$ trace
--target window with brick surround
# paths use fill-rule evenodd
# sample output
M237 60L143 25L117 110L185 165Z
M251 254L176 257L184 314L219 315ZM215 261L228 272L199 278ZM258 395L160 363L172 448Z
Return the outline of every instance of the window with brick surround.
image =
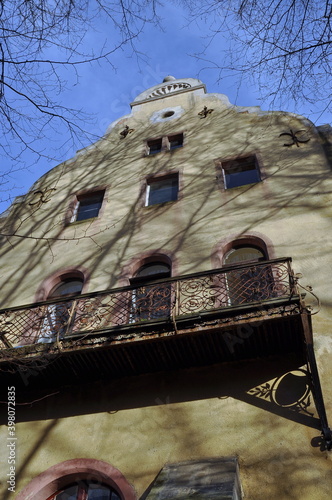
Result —
M146 155L153 155L163 151L169 151L177 149L182 147L184 138L183 133L168 135L146 141Z
M94 191L86 193L81 195L77 195L77 199L72 216L70 220L71 223L98 217L99 213L104 197L105 191Z
M224 184L225 189L229 189L241 186L259 182L261 181L261 177L258 163L255 155L251 155L249 156L243 157L232 160L225 161L221 162L221 166Z
M155 177L147 179L145 206L150 206L163 203L174 201L178 200L179 182L179 178L178 173L172 174L160 177Z

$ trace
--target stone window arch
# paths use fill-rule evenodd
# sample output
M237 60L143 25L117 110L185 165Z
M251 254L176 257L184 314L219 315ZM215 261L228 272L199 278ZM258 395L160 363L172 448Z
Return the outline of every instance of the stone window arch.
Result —
M230 235L220 240L214 248L211 256L212 268L220 268L227 265L227 261L231 264L232 257L229 256L240 248L256 249L258 258L262 258L264 256L265 260L275 259L275 254L273 242L264 234L256 232L252 232L239 235L237 234ZM245 260L245 249L242 252L242 259ZM241 252L237 252L239 260L241 259ZM254 251L251 259L247 258L250 260L255 260ZM260 257L258 252L262 252ZM236 256L233 256L234 262Z
M57 494L76 483L85 484L92 483L101 485L108 489L116 494L115 498L111 497L111 500L117 500L117 496L120 500L138 500L133 488L118 469L103 461L92 459L74 459L62 462L51 467L37 476L17 495L16 500L49 500L57 499Z

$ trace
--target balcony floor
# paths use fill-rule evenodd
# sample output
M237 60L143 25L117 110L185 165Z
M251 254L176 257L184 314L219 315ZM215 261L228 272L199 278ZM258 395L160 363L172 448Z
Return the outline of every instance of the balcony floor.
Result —
M29 345L18 348L4 349L0 365L4 384L16 385L17 389L49 388L63 385L131 376L147 373L261 358L270 356L294 354L298 357L300 363L305 361L304 350L305 341L301 317L301 303L299 295L291 298L281 298L244 306L224 308L195 315L181 316L173 320L169 318L120 326L116 329L79 333L66 338L59 343Z

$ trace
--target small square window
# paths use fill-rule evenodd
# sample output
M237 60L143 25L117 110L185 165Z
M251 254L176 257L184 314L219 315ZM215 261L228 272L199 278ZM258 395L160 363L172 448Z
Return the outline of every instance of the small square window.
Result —
M174 175L164 176L166 177L149 179L147 182L146 199L145 206L149 206L153 205L172 201L176 201L178 198L178 174L172 174Z
M168 136L165 136L155 139L148 140L146 143L146 148L145 155L153 155L161 152L162 151L168 151L173 150L179 148L183 146L183 139L184 141L183 133L179 133L181 134L176 134Z
M225 188L228 189L245 185L260 182L261 180L260 173L256 158L253 154L251 156L240 158L233 160L222 162L222 169L224 178Z
M104 191L99 191L97 192L93 192L82 195L77 196L77 201L73 215L70 222L80 221L92 218L98 217L101 206L103 201L104 195Z
M148 141L147 142L148 150L148 154L151 155L161 152L162 148L162 138L157 139Z
M169 136L168 139L169 145L169 149L172 150L183 146L183 134L176 134L178 135Z

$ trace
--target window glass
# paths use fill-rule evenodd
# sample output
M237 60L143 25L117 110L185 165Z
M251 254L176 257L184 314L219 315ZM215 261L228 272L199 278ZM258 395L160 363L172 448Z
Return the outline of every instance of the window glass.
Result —
M83 281L78 279L71 279L73 280L68 279L68 280L62 282L58 285L56 286L54 290L50 293L48 298L55 298L63 296L74 295L78 294L82 291L83 285Z
M265 256L263 252L259 249L255 247L247 246L235 248L230 251L225 258L225 264L233 264L242 262L253 261L264 260Z
M155 262L153 263L147 264L141 267L136 274L136 277L147 277L156 276L156 280L158 277L158 275L163 274L168 274L170 277L170 267L169 265L164 263Z
M54 500L77 500L78 498L78 485L75 485L68 488L57 494L54 498Z
M225 188L228 189L245 185L259 182L261 179L259 170L255 156L248 156L250 157L241 158L225 162L222 163L222 166L225 184Z
M119 499L118 495L112 493L108 487L100 485L89 485L88 492L88 500L114 500Z
M149 280L167 278L171 276L171 266L162 262L151 262L141 267L132 281L136 286L132 293L132 298L130 320L131 323L141 321L165 318L170 315L171 307L171 301L172 287L171 283L166 282L146 284Z
M148 181L147 190L146 202L146 206L150 206L153 205L172 201L176 201L178 198L178 174L170 176L156 180L152 179Z
M90 483L84 481L78 484L72 485L63 489L55 495L51 496L49 500L121 500L119 495L111 488L105 485Z
M147 142L148 147L149 149L149 153L150 155L155 154L161 151L162 147L162 138L158 138L160 139L151 140Z
M100 192L95 192L83 195L77 197L77 204L75 213L71 222L84 220L92 218L98 217L99 213L102 203L104 195L104 191Z
M179 148L183 146L183 133L179 133L181 134L176 134L168 136L164 136L156 139L148 140L147 143L147 147L146 154L151 155L158 153L162 151L167 151Z
M171 149L175 149L183 146L183 134L177 134L179 135L170 136L168 137L170 150Z

